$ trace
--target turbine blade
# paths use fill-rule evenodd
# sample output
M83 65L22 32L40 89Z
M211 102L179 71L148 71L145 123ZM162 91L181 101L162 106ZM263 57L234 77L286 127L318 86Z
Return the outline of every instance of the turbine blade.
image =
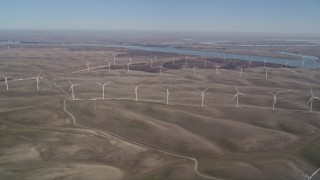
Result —
M235 94L235 95L232 100L234 100L238 95L239 94Z
M103 86L103 85L97 82L96 82L98 85Z
M316 173L320 171L320 167L318 170L313 173L310 177L313 177Z
M309 101L306 103L308 104L313 100L312 96Z

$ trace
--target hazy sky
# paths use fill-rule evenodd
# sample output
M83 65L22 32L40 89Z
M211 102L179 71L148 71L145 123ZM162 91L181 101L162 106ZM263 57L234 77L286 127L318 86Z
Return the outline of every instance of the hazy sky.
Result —
M320 0L111 0L4 0L0 0L0 29L82 29L105 30L155 30L164 31L171 30L204 31L251 32L274 32L307 33L320 33Z

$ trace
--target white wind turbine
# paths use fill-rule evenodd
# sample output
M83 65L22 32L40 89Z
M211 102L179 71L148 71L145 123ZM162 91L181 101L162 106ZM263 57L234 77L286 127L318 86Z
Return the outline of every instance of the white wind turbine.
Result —
M186 67L188 64L188 57L186 53L185 62Z
M70 81L68 79L68 83L69 81L71 88L70 86L69 93L71 90L72 95L72 99L74 99L74 87L79 85L81 84L74 84Z
M138 101L138 91L137 93L138 87L139 87L143 85L144 84L136 85L131 82L129 82L131 85L135 87L135 101Z
M233 100L236 98L236 109L238 107L239 95L246 95L243 93L239 92L237 86L235 85L236 90L236 94L234 95Z
M265 79L268 80L268 69L266 67L265 72Z
M196 76L196 68L198 67L194 66L193 67L193 75Z
M131 65L132 63L132 58L130 56L129 61Z
M90 71L90 67L88 62L87 64L87 69L88 73Z
M151 69L153 66L153 62L154 62L152 58L150 59Z
M172 60L172 64L175 65L175 58L173 56Z
M216 74L218 77L219 73L219 68L222 67L217 65L217 64L215 64L216 68Z
M40 77L41 73L39 73L36 78L37 91L38 90L39 91Z
M312 180L312 178L316 173L320 171L320 168L314 172L311 176L305 175L302 176L304 177L308 180Z
M114 54L113 59L113 66L117 65L116 64L116 56Z
M105 98L105 86L109 84L109 82L108 82L104 84L103 84L96 82L98 85L102 86L102 91L103 89L102 96L103 101Z
M169 100L169 89L171 88L166 88L162 87L160 88L166 90L166 103L168 106Z
M240 77L242 77L243 69L241 66L240 73Z
M264 58L264 68L266 68L266 63L268 62L266 58Z
M251 69L252 61L251 59L249 62L249 69Z
M130 70L130 65L132 64L128 63L127 66L127 72L131 71Z
M11 76L5 76L1 74L0 75L5 78L5 82L7 91L9 90L8 83L8 78Z
M159 73L161 76L162 72L162 68L163 70L164 68L162 65L162 64L156 68L159 68Z
M273 110L275 110L275 105L277 102L277 97L276 99L277 95L282 91L279 91L276 93L267 92L267 93L272 95L273 97Z
M301 60L302 65L301 66L302 70L304 68L305 60L304 58L303 60Z
M311 90L311 97L309 101L306 103L309 104L310 102L310 112L312 112L313 106L313 99L320 99L320 98L314 96L312 89Z
M201 92L202 102L201 106L203 109L204 105L204 93L210 88L206 88L206 89L202 91L198 89L195 89L199 92Z
M110 72L111 68L111 63L109 61L108 65L108 69Z

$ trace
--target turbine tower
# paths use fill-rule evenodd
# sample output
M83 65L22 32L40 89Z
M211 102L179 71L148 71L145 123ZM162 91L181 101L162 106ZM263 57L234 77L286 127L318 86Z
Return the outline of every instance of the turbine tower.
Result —
M153 59L151 57L150 61L151 65L151 69L153 66Z
M90 71L90 67L88 62L87 64L87 69L88 73Z
M240 95L246 95L243 93L239 92L237 86L235 85L236 90L236 94L234 95L233 100L236 98L236 108L238 108L239 96Z
M187 60L188 57L186 53L185 62L186 67L188 64L188 58Z
M40 72L36 78L36 83L38 92L39 90L40 79L39 79L41 74Z
M277 95L282 91L278 91L277 93L266 92L269 94L273 95L273 112L275 109L275 105L277 102L277 97L276 99Z
M71 88L70 86L69 93L71 90L72 95L72 99L74 99L74 87L79 85L81 84L74 84L70 81L68 79L68 83L69 81Z
M266 58L264 58L264 68L266 68L266 63L268 62Z
M175 65L175 60L173 56L172 61L173 65Z
M240 77L242 77L243 69L241 66L240 73Z
M194 66L193 67L193 75L196 76L196 68L198 67Z
M113 66L117 65L116 64L116 56L114 54L113 59Z
M249 62L249 69L251 69L252 61L251 59Z
M217 65L217 64L215 64L216 68L216 74L218 77L219 73L219 68L222 67Z
M127 72L131 71L130 70L130 65L132 64L128 63L127 66Z
M309 101L306 103L309 104L310 102L310 112L312 112L313 106L313 99L320 99L320 98L314 96L313 91L311 88L311 97Z
M301 66L302 70L304 67L305 59L303 57L303 60L301 60L302 65Z
M204 93L210 88L206 88L206 89L202 91L198 89L195 89L199 92L201 92L202 102L201 106L203 109L204 105Z
M168 106L169 102L169 89L171 88L166 88L162 87L160 88L166 90L166 103Z
M265 74L265 79L268 80L268 69L266 67L265 71L266 69Z
M129 82L131 85L135 87L135 101L138 101L138 92L137 94L138 87L142 86L144 84L136 85L131 82Z
M159 68L159 73L161 76L162 72L162 68L163 70L164 68L162 65L162 64L156 68Z
M103 84L96 82L98 85L102 86L103 93L102 94L102 98L104 101L105 97L105 86L109 84L109 82L108 82L104 84Z
M8 85L8 78L11 76L5 76L1 74L0 75L5 78L5 82L7 91L9 90Z
M110 72L111 68L111 63L109 61L108 65L108 69Z

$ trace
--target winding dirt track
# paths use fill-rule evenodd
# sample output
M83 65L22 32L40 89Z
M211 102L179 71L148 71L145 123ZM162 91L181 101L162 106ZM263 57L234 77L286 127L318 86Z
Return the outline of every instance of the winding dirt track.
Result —
M222 179L211 177L203 174L198 171L198 161L196 158L184 156L168 152L157 148L146 144L129 139L120 135L107 130L97 129L99 128L94 128L83 126L77 123L75 118L72 113L67 110L66 104L66 100L68 100L69 99L64 99L63 102L63 109L65 113L69 115L72 119L73 124L78 127L81 128L88 130L94 130L94 131L106 133L123 140L136 145L153 150L172 156L185 159L190 160L194 162L194 172L199 176L203 178L217 180L222 180Z

